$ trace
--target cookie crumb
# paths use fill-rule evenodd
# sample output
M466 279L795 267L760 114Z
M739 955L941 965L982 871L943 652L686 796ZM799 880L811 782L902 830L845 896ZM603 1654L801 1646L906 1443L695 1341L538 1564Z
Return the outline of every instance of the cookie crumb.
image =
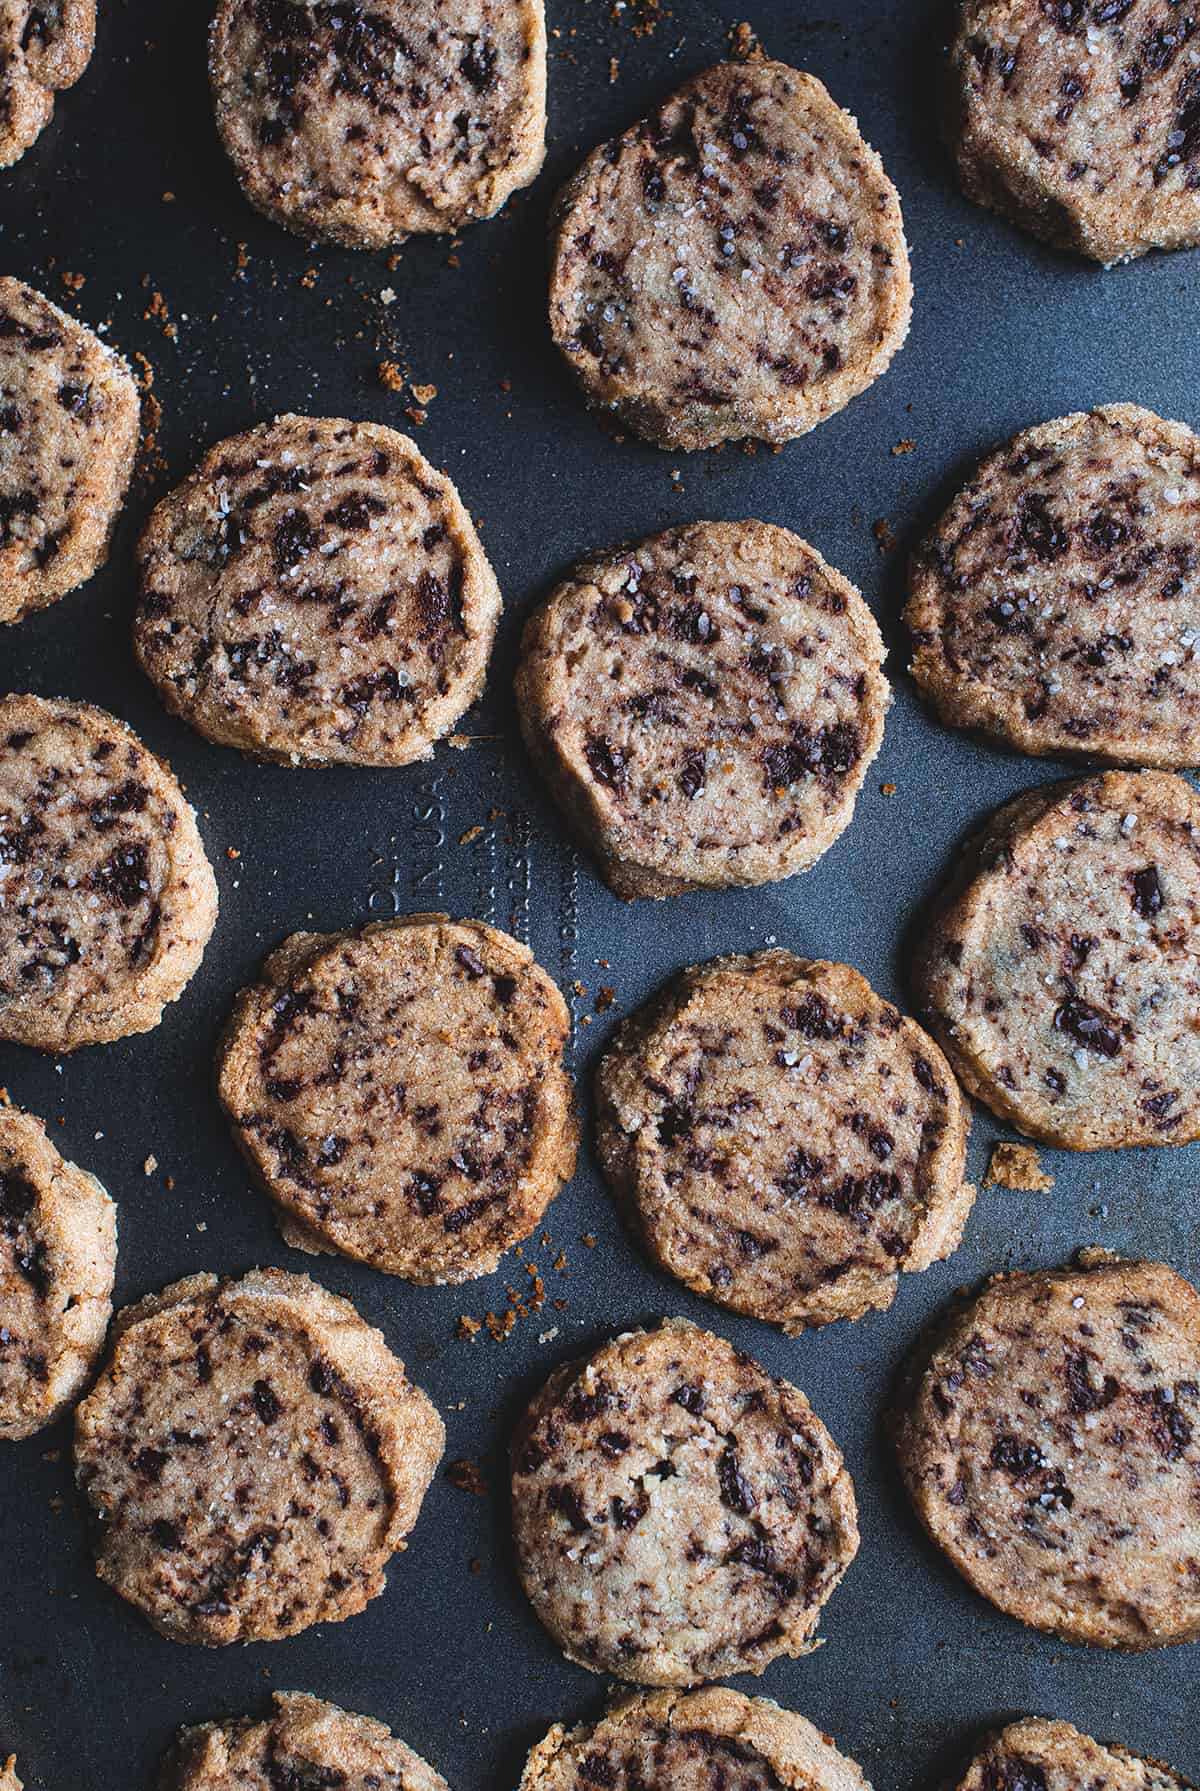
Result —
M1030 1144L1003 1142L994 1146L985 1179L985 1186L1000 1186L1011 1191L1038 1193L1047 1191L1054 1186L1055 1178L1043 1171L1037 1149Z
M145 1176L149 1177L158 1169L158 1161L155 1154L151 1153L147 1155L143 1164L143 1172Z
M489 1489L485 1478L477 1462L468 1458L462 1458L450 1462L445 1469L445 1478L458 1490L480 1497L487 1497Z
M890 553L897 546L897 539L888 520L880 517L872 525L872 532L875 538L880 553Z

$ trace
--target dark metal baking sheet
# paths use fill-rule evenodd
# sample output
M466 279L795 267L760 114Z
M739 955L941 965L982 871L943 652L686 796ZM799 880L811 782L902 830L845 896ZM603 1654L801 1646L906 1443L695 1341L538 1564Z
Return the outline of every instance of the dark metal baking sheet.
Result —
M960 198L934 135L929 74L941 22L931 0L762 0L750 19L772 54L818 74L858 117L902 190L917 302L910 341L886 377L838 417L783 451L673 457L606 434L584 410L550 347L544 312L544 231L549 198L583 153L722 52L736 14L706 0L678 0L648 35L636 0L551 0L550 151L543 175L499 220L447 241L411 242L396 260L306 249L249 211L219 151L207 102L202 4L117 0L103 9L94 63L36 147L0 181L0 265L62 298L62 274L86 276L65 302L153 364L166 466L131 497L107 569L84 590L0 636L0 686L95 700L128 720L186 781L221 881L221 918L200 974L155 1033L58 1061L0 1048L0 1079L119 1200L121 1302L193 1270L315 1265L285 1248L233 1150L212 1093L213 1041L235 991L288 931L437 906L510 925L565 986L580 981L572 1059L582 1093L610 1025L679 965L768 942L850 962L902 1001L910 932L964 831L998 801L1065 768L1005 754L933 725L903 675L902 555L979 452L1025 424L1104 400L1131 398L1196 424L1200 254L1158 257L1106 273L1039 247ZM450 1458L479 1459L492 1489L485 1501L438 1479L385 1592L362 1616L271 1646L190 1651L161 1639L94 1581L69 1487L68 1426L3 1449L0 1470L0 1751L15 1748L27 1784L51 1791L140 1791L177 1724L262 1707L271 1688L305 1688L390 1722L462 1791L515 1787L525 1749L553 1722L599 1711L602 1682L563 1661L521 1598L508 1547L503 1448L516 1412L551 1366L615 1330L675 1311L712 1326L803 1386L845 1450L862 1504L863 1549L823 1619L824 1648L744 1684L816 1719L885 1791L934 1783L986 1724L1012 1712L1050 1712L1164 1758L1200 1780L1200 1706L1195 1649L1126 1658L1057 1645L1002 1616L968 1590L915 1529L879 1431L892 1374L922 1323L958 1285L1004 1266L1057 1263L1083 1242L1164 1257L1196 1278L1200 1146L1179 1151L1044 1155L1057 1184L1042 1196L983 1191L955 1258L903 1283L893 1311L794 1340L701 1303L647 1267L623 1231L589 1154L547 1217L552 1242L466 1289L422 1290L331 1258L313 1271L376 1322L447 1418ZM571 849L517 742L509 681L522 615L582 551L695 517L749 515L794 527L863 587L890 640L897 693L882 752L847 833L810 875L767 890L622 907ZM287 408L408 423L373 371L387 357L439 388L418 438L478 514L508 604L488 691L463 730L482 739L403 772L298 772L258 767L170 720L134 666L129 646L132 542L152 500L215 438ZM454 1338L457 1315L499 1308L538 1262L549 1301L502 1342ZM977 1116L970 1158L977 1179L996 1129ZM171 341L148 312L158 291L179 334ZM881 554L871 524L886 517L899 546ZM618 1006L593 1017L597 986L615 988Z

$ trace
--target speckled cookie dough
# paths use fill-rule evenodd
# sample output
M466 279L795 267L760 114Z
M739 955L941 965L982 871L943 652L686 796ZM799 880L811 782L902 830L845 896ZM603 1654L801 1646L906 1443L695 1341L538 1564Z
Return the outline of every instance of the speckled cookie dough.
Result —
M39 136L53 115L55 93L73 86L86 70L93 50L96 24L96 0L0 0L0 169L14 165Z
M574 1167L577 1139L570 1082L561 1059L570 1024L564 1000L526 946L484 923L420 915L333 935L296 934L265 962L262 980L240 996L222 1048L218 1090L240 1148L280 1209L285 1237L303 1249L333 1249L415 1282L460 1282L495 1270L502 1254L532 1231Z
M209 1646L282 1637L355 1614L384 1589L386 1565L413 1527L445 1444L442 1422L428 1399L406 1379L402 1364L350 1304L302 1277L267 1268L224 1283L204 1273L179 1282L118 1315L114 1353L76 1415L75 1479L95 1519L97 1574L169 1639Z
M598 1150L603 1167L656 1262L695 1291L742 1313L780 1324L788 1332L889 1307L902 1271L924 1269L956 1247L975 1193L963 1180L967 1119L954 1077L934 1042L848 966L804 960L782 950L710 962L683 972L663 994L623 1025L597 1073Z
M0 1438L23 1439L48 1425L81 1391L102 1348L109 1320L116 1259L116 1208L97 1179L64 1159L47 1137L42 1121L13 1107L0 1107Z
M1200 1526L1195 1491L1200 1468L1200 1294L1165 1263L1123 1262L1103 1251L1084 1252L1076 1268L998 1276L931 1333L914 1357L894 1425L901 1469L922 1524L974 1589L1008 1614L1068 1641L1139 1651L1200 1638Z
M516 682L519 715L526 742L579 839L595 854L609 886L624 899L771 882L809 868L849 825L858 791L881 743L890 690L882 670L884 647L877 625L857 590L800 537L774 525L749 521L692 523L581 563L526 624Z
M1170 769L1200 764L1200 630L1195 611L1200 582L1200 442L1188 429L1134 405L1118 404L1061 418L1025 431L986 459L914 556L905 619L914 637L913 676L945 722L982 729L1029 753L1073 754Z
M138 659L169 707L210 739L283 764L397 766L428 757L482 691L501 604L495 576L453 483L429 464L410 439L382 425L288 415L215 445L190 477L156 507L140 542L140 596L134 630Z
M1065 1722L1031 1718L1011 1723L988 1738L957 1783L955 1791L1051 1791L1191 1791L1185 1781L1161 1763L1137 1756L1121 1746L1105 1746Z
M1156 248L1179 248L1200 242L1200 66L1196 59L1200 20L1177 0L965 0L945 75L944 118L964 189L973 200L1012 219L1040 239L1109 265Z
M15 694L0 702L0 1039L59 1053L149 1030L160 1022L164 1006L178 998L199 965L217 914L217 889L190 806L173 776L118 719L86 704Z
M273 1694L274 1711L266 1721L245 1718L205 1724L183 1731L163 1763L158 1791L319 1791L326 1787L342 1791L449 1791L443 1778L380 1722L348 1712L309 1695L287 1692Z
M44 608L89 579L107 557L111 534L133 470L138 438L139 402L137 387L125 361L90 330L32 288L11 277L0 277L0 623L17 621L30 612ZM0 39L2 43L5 0L0 0Z
M730 1689L714 1687L688 1694L665 1692L624 1697L597 1722L569 1731L557 1724L530 1754L518 1791L707 1791L871 1791L861 1771L806 1719L766 1699L752 1699Z
M1036 1139L1077 1150L1150 1144L1181 1145L1200 1135L1200 1033L1194 1021L1200 1001L1200 798L1185 780L1168 774L1111 772L1095 778L1044 786L1003 807L962 853L956 875L935 910L916 962L916 987L934 1031L967 1089L1003 1118Z
M803 1395L719 1338L677 1318L652 1332L630 1332L553 1374L522 1417L512 1445L512 1511L518 1571L536 1613L568 1657L592 1671L647 1685L688 1686L731 1673L760 1673L774 1658L810 1652L819 1615L858 1549L857 1512L852 1484L835 1444Z
M451 232L498 211L512 192L531 183L543 163L546 117L546 29L542 0L438 0L432 5L393 0L219 0L210 36L210 74L220 134L248 199L274 221L301 236L368 250L398 243L411 233Z
M898 194L852 119L813 76L767 60L713 67L692 79L650 116L593 152L558 198L549 314L554 337L591 403L664 448L692 450L747 436L779 444L803 434L839 410L884 372L909 331L912 291Z

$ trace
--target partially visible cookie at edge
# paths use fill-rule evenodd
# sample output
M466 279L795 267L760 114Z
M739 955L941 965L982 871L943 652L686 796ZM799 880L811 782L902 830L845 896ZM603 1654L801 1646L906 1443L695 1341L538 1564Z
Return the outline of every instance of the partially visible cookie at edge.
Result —
M954 1786L954 1791L992 1791L995 1786L1035 1785L1038 1791L1092 1791L1101 1784L1108 1791L1192 1791L1186 1782L1163 1763L1134 1754L1121 1745L1107 1746L1062 1721L1028 1717L1009 1724L986 1739Z
M449 1791L443 1778L381 1722L349 1712L310 1695L293 1692L275 1692L273 1713L263 1721L248 1717L207 1723L183 1730L165 1758L158 1783L159 1791L299 1791L305 1787L336 1786L343 1791Z
M597 1785L623 1791L708 1791L720 1785L736 1791L870 1791L861 1770L807 1719L767 1699L747 1697L726 1687L714 1687L687 1694L664 1692L627 1696L616 1701L598 1721L569 1730L556 1724L529 1755L518 1791L593 1791Z
M543 161L546 119L546 31L543 0L440 0L432 7L396 0L339 5L291 0L219 0L210 33L209 66L219 132L245 194L260 211L300 237L374 250L401 242L409 233L452 232L497 212L514 191L532 182Z
M139 543L139 599L133 632L139 661L168 706L210 740L287 765L403 765L428 756L482 691L501 606L499 588L474 526L450 478L430 465L409 438L378 423L285 415L213 446L193 473L155 507Z
M577 836L596 856L609 887L622 898L666 897L695 888L742 887L774 881L810 868L848 826L866 771L879 749L891 693L882 669L885 651L875 620L856 588L798 536L772 524L745 522L694 522L584 560L526 622L516 680L519 715L526 743Z
M986 458L913 556L905 618L914 640L913 677L945 723L987 731L1028 753L1084 755L1115 762L1179 770L1200 763L1200 631L1194 613L1200 582L1200 440L1188 429L1135 405L1115 403L1050 421L1022 432Z
M6 1761L0 1763L0 1791L23 1791L23 1785L16 1772L16 1755L9 1755Z
M50 1424L81 1392L101 1351L110 1316L117 1247L115 1206L98 1179L60 1156L39 1119L14 1107L0 1107L0 1438L23 1439Z
M55 93L73 86L85 72L93 50L96 25L96 0L56 0L53 6L38 5L35 0L0 0L0 170L14 164L37 139L53 115Z
M967 1117L953 1074L935 1043L848 966L809 961L778 950L718 960L682 972L659 997L623 1023L597 1072L598 1150L602 1166L656 1263L698 1293L739 1312L782 1325L788 1333L891 1305L900 1272L924 1269L956 1248L976 1191L963 1181Z
M664 448L695 450L745 436L780 444L806 432L845 406L884 372L909 331L912 291L898 194L855 123L815 77L773 61L717 65L692 78L648 117L592 153L558 198L554 219L550 317L553 336L591 403Z
M137 387L126 361L92 331L23 282L0 276L0 622L13 622L56 601L89 579L106 560L112 531L132 473L137 449L140 406Z

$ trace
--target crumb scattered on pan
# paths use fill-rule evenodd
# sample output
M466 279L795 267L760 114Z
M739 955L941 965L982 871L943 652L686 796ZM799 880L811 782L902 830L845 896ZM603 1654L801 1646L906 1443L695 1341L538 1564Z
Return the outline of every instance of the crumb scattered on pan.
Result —
M445 1469L445 1478L458 1490L480 1497L488 1497L488 1486L479 1464L472 1459L462 1458L450 1462Z
M872 532L875 538L879 551L885 553L892 551L897 544L896 537L887 518L879 518L872 524Z
M755 32L748 22L742 21L731 28L728 34L728 53L731 59L744 62L765 60L765 52Z
M152 1175L158 1168L158 1161L155 1154L151 1153L147 1155L143 1164L143 1173L148 1177Z
M913 438L904 438L897 442L890 451L895 458L912 453L917 445Z
M1037 1149L1031 1144L1003 1142L994 1147L985 1179L985 1186L1000 1186L1012 1191L1036 1193L1047 1191L1054 1186L1054 1177L1043 1171Z

